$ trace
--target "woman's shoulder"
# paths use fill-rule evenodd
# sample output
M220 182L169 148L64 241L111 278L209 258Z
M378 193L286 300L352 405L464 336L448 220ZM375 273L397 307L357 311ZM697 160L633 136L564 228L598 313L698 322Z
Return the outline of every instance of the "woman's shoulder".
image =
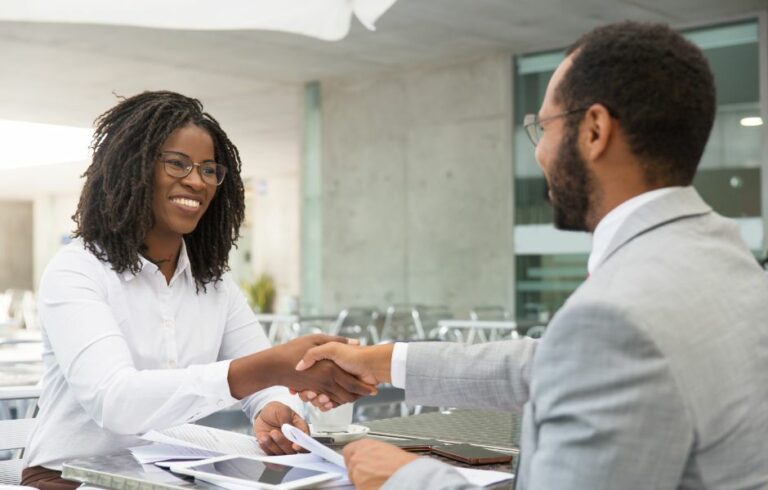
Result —
M75 271L81 274L90 275L94 274L103 275L105 271L111 269L110 264L98 258L96 254L90 249L82 239L78 238L74 238L67 244L57 251L48 263L45 270L45 275L57 271Z
M240 291L235 281L232 276L231 272L227 271L222 274L221 278L208 284L207 289L217 294L221 294L230 295L235 292Z

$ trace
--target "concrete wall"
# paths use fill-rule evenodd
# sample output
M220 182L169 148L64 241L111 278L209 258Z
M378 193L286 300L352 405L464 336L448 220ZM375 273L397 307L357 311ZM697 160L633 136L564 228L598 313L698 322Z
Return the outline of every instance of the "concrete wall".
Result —
M294 175L258 180L253 187L253 198L249 200L248 214L252 219L249 232L252 240L252 269L256 278L262 273L268 274L274 278L277 295L274 307L278 312L287 312L295 308L295 298L299 292L299 187L298 178Z
M322 104L323 310L329 314L345 306L402 303L445 304L463 316L473 305L502 305L512 308L514 299L514 259L512 243L512 197L513 185L510 124L511 56L499 54L473 61L445 66L419 68L368 79L322 81Z
M33 281L33 206L31 202L25 201L0 201L0 293L8 288L21 289L32 289Z

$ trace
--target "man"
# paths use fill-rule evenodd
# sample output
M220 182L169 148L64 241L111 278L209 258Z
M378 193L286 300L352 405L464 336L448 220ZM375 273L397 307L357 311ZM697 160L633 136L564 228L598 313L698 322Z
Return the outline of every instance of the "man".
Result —
M538 161L549 184L556 226L568 230L586 230L594 233L588 279L571 297L552 320L542 341L513 341L467 347L439 342L360 348L331 343L308 351L299 369L325 357L367 380L405 386L407 401L420 404L508 408L525 404L517 489L768 489L768 282L740 237L736 225L713 212L690 186L713 123L715 104L714 79L700 50L666 26L627 22L599 28L578 39L551 78L539 114L527 121ZM371 440L348 445L345 454L353 482L362 488L469 488L468 484L448 466Z

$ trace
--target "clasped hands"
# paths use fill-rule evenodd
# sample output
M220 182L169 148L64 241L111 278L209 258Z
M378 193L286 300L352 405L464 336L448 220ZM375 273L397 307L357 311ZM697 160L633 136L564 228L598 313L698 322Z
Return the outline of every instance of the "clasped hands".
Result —
M322 393L322 399L329 407L351 402L363 396L377 393L376 382L373 378L361 376L346 371L330 360L314 359L301 370L297 370L297 365L314 348L325 345L354 346L345 344L352 341L343 337L317 334L300 337L293 340L232 361L229 368L228 379L232 396L241 399L251 394L272 386L287 386L295 393L312 393L313 399L316 393ZM289 423L308 433L308 427L303 419L285 404L276 401L265 404L254 421L254 432L262 447L268 454L292 454L301 449L286 439L280 429L283 423ZM308 400L308 395L302 395L303 400Z

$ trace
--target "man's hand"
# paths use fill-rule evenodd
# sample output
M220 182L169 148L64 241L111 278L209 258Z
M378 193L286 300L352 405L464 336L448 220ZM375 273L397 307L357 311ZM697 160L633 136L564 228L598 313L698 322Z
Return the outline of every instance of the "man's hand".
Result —
M368 439L364 439L349 444L344 447L343 453L348 471L349 477L356 489L379 489L389 477L402 467L419 457L387 443Z
M274 401L265 405L254 422L253 428L254 434L263 450L268 454L275 455L292 454L302 451L302 448L290 442L283 434L280 427L285 423L291 424L309 435L308 426L301 416L282 403Z
M364 347L331 342L313 348L307 351L295 368L300 372L311 368L319 362L327 360L332 361L346 372L356 376L362 381L370 385L375 385L391 381L391 358L394 345L390 344ZM313 390L297 390L292 390L298 392L302 400L311 403L322 410L328 410L336 406L330 398L323 394L319 394Z
M353 401L363 396L377 393L375 385L366 384L329 361L321 361L305 371L296 371L295 366L309 349L330 342L348 342L347 338L317 334L300 337L286 343L231 361L229 370L228 379L231 395L239 400L264 388L277 385L286 386L296 391L311 391L324 394L335 406Z

